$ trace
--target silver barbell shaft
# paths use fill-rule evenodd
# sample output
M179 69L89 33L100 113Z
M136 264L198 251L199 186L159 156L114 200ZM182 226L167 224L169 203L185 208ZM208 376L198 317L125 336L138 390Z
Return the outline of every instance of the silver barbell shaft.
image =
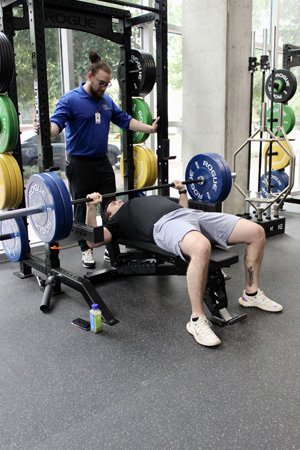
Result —
M28 216L28 215L32 215L42 213L45 211L45 207L39 206L36 207L31 207L18 209L6 211L1 213L0 216L0 220L6 220L11 219Z

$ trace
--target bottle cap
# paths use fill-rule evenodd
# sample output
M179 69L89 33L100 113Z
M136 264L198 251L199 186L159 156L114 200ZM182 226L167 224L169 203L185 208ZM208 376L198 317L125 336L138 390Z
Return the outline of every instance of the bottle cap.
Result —
M91 306L93 310L99 309L99 305L97 304L92 304Z

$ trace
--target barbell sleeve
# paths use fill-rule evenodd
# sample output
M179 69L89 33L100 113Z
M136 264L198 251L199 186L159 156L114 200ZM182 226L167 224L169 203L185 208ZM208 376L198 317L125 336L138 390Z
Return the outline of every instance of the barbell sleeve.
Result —
M147 191L159 189L170 187L174 187L176 185L173 183L167 183L169 184L164 184L144 187L135 189L132 189L124 191L118 191L118 192L102 194L102 199L116 197L138 192L142 192ZM197 183L202 184L205 182L205 177L200 177L196 179L182 181L182 184L186 185L189 184ZM85 197L87 198L84 198L72 200L72 204L77 204L86 203L92 201L89 197Z
M31 215L42 213L46 210L43 206L38 206L36 207L32 207L16 209L3 212L0 213L0 221L4 220L13 219L26 216Z

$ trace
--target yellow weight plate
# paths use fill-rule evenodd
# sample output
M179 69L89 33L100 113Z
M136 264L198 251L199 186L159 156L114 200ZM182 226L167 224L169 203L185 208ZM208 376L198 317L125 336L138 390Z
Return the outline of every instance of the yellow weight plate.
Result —
M289 165L290 163L290 158L288 155L277 142L273 142L272 147L272 169L274 170L278 170L283 169ZM264 148L263 152L264 158L269 148L270 143L267 143L264 147ZM286 141L281 141L281 143L287 150L289 154L290 150Z
M147 153L149 158L150 170L149 178L147 182L147 183L149 186L153 185L154 181L153 181L155 174L155 169L153 165L153 161L151 153L151 149L144 145L143 144L143 148Z
M145 150L142 145L133 145L133 150L134 168L135 166L134 175L134 187L137 189L147 186L149 182L151 175L151 167L150 158L148 154Z
M152 174L150 182L151 185L155 184L158 174L157 163L157 159L154 152L151 148L147 147L150 158L152 170Z
M6 164L9 173L10 179L11 195L9 208L15 208L17 197L17 181L14 167L11 161L13 157L9 154L5 154L3 159Z
M4 159L4 155L0 154L0 210L4 209L8 209L10 207L11 197L11 181L9 171L6 164Z
M134 175L134 188L137 189L147 186L151 176L151 166L149 154L144 150L143 146L138 145L134 145L133 148ZM120 172L121 176L124 176L124 172L123 153L120 159Z
M15 204L11 207L13 208L17 208L20 204L22 202L23 196L24 191L23 180L20 168L17 162L13 156L11 155L5 155L9 157L9 161L11 164L13 172L14 171L16 183L15 187L16 191L16 195Z

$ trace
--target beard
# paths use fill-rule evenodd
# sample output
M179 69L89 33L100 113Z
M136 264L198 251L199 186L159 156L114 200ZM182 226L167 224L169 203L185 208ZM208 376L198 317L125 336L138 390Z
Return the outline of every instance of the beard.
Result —
M91 85L90 85L88 89L89 94L95 99L98 100L102 98L104 93L104 91L100 90L102 91L97 90L97 91L93 89Z

